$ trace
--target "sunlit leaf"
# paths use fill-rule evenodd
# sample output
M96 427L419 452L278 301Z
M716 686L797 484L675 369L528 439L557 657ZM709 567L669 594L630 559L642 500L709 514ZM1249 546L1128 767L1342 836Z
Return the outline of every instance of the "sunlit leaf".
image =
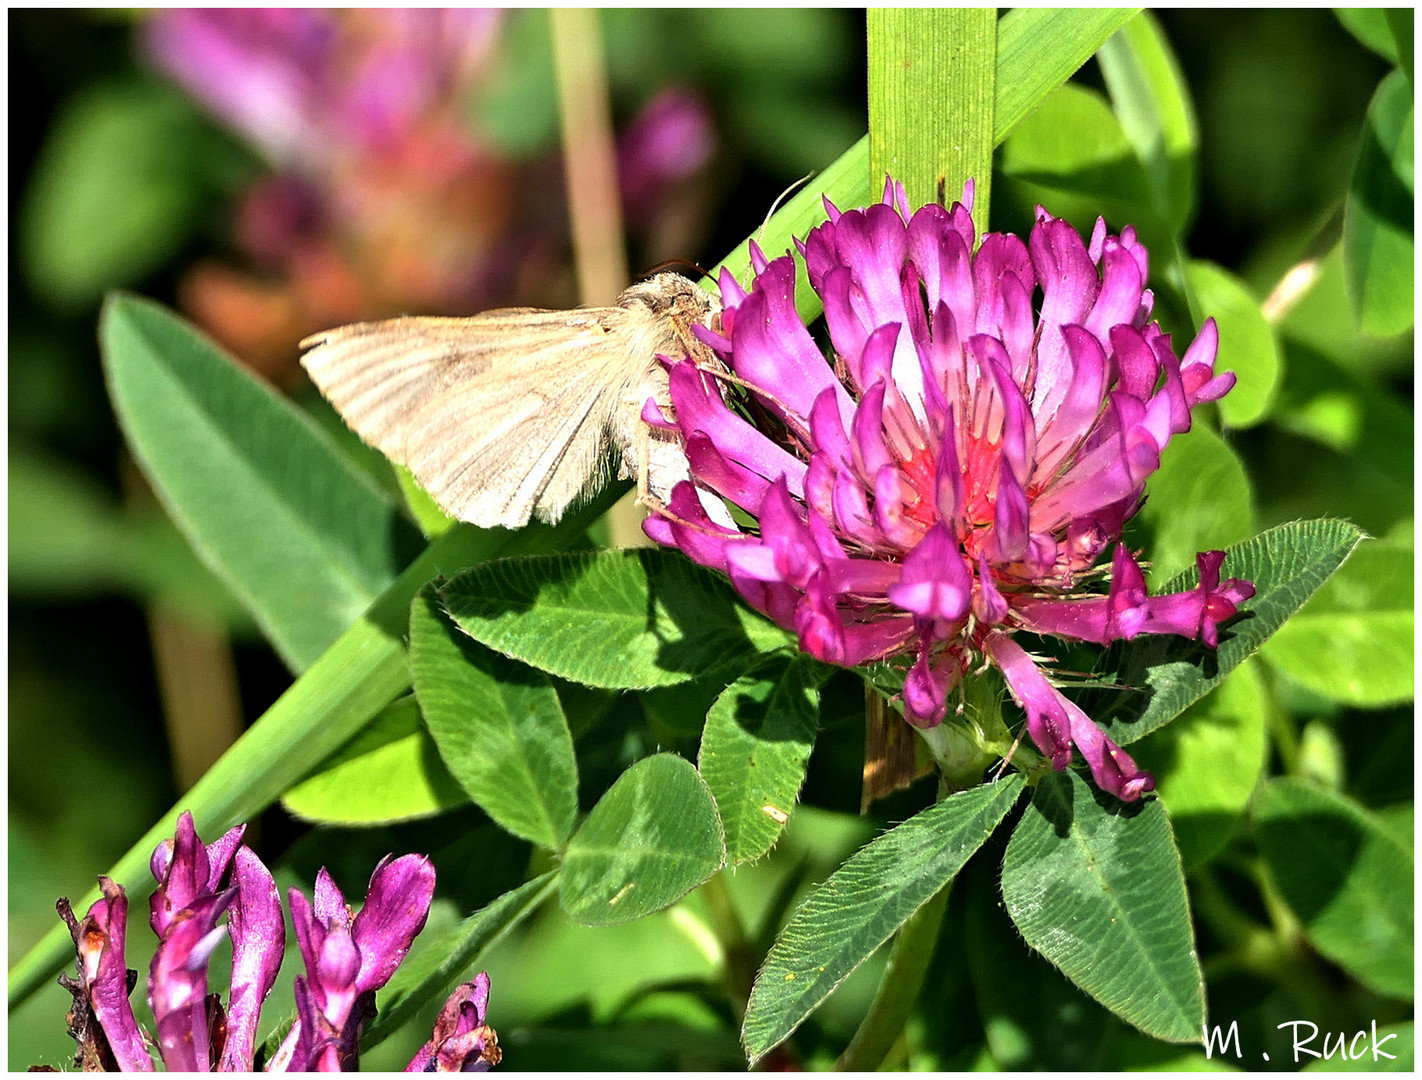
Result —
M875 839L854 855L800 906L782 932L759 972L747 1009L742 1037L753 1064L790 1035L835 987L887 940L912 914L952 879L997 826L1019 796L1022 784L1016 773L996 783L966 790L932 806Z
M1205 1018L1202 978L1195 949L1181 863L1163 807L1154 799L1128 806L1108 794L1096 792L1073 771L1045 776L1010 841L1003 864L1002 887L1006 909L1029 945L1043 954L1084 991L1146 1033L1170 1042L1197 1041Z
M1138 765L1152 772L1157 779L1157 795L1168 811L1182 860L1187 870L1204 863L1221 850L1237 828L1264 766L1266 745L1265 724L1269 703L1256 665L1246 662L1210 694L1185 711L1179 719L1132 746L1131 752Z
M1086 710L1100 721L1115 717L1107 729L1113 739L1123 746L1166 724L1210 690L1262 644L1332 576L1364 538L1361 531L1346 522L1325 520L1282 525L1227 549L1220 578L1237 577L1253 582L1257 594L1243 605L1243 614L1224 627L1217 651L1174 636L1140 637L1122 647L1114 678L1134 691L1107 699L1114 704ZM1164 584L1162 592L1182 591L1198 583L1198 574L1193 570Z
M695 768L679 756L663 753L636 763L613 784L570 840L563 861L559 895L562 908L575 921L591 925L607 925L634 920L670 905L707 879L725 863L725 846L714 800Z
M818 722L817 665L806 656L795 659L774 658L748 672L725 689L707 715L700 748L699 771L714 795L725 831L728 860L733 864L760 857L774 844L794 808L814 742Z
M723 579L695 565L677 551L637 549L506 560L485 564L453 578L440 589L440 596L453 620L464 631L495 650L566 679L608 688L640 688L675 684L740 663L752 656L786 645L790 637L746 606Z
M1116 113L1125 134L1145 168L1158 207L1177 235L1191 215L1194 192L1194 160L1198 137L1193 105L1180 66L1155 16L1144 11L1128 22L1103 45L1097 57Z
M118 294L105 306L100 335L110 392L127 440L166 509L202 558L239 597L288 664L297 671L307 668L374 600L421 547L421 539L388 498L344 458L306 416L172 315L152 302Z
M453 777L494 821L514 834L549 848L560 848L571 832L577 813L578 773L569 729L556 694L546 675L488 650L450 624L431 588L417 596L411 608L409 657L413 683L428 729Z
M1219 331L1219 349L1215 364L1215 372L1233 371L1239 381L1217 404L1224 422L1231 427L1248 427L1268 416L1281 376L1281 362L1272 331L1264 317L1259 303L1236 277L1219 266L1201 261L1191 261L1186 270L1202 315L1215 318Z
M1410 545L1375 542L1363 546L1334 578L1262 648L1262 654L1269 664L1321 696L1360 707L1379 707L1411 700L1414 690L1414 622L1413 597L1414 551Z
M441 761L435 745L421 723L420 711L413 697L405 697L391 705L355 738L319 767L317 771L283 796L283 805L293 815L313 822L365 825L407 820L431 815L469 801Z

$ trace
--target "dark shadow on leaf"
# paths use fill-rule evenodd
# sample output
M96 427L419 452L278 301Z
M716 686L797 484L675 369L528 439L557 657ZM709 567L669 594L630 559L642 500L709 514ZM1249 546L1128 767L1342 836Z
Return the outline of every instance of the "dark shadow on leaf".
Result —
M1255 820L1255 835L1271 868L1271 877L1291 909L1307 924L1326 910L1343 890L1354 864L1370 838L1360 823L1342 814L1305 813L1301 815ZM1280 873L1285 866L1292 872Z
M784 699L802 692L804 686L800 678L792 678L791 665L793 661L777 655L749 672L747 676L771 684L762 698L745 691L737 693L732 703L732 720L748 735L760 742L793 742L813 744L817 729L817 708L812 707L810 716L803 716L794 702Z
M1373 215L1398 232L1410 232L1412 228L1414 200L1405 182L1394 167L1392 159L1393 150L1384 145L1376 125L1377 117L1370 115L1368 124L1364 127L1352 192L1353 197Z
M1049 771L1039 783L1032 799L1031 809L1040 813L1052 826L1056 836L1063 839L1068 836L1076 816L1076 809L1074 801L1075 787L1067 774ZM1099 808L1112 817L1133 818L1142 811L1145 800L1127 803L1116 796L1102 790L1088 781L1088 787Z
M438 623L448 639L459 651L464 662L489 675L502 686L519 686L534 689L548 687L548 676L535 668L492 650L462 631L449 617L435 589L427 586L416 601L425 605L429 613Z
M1052 826L1056 837L1065 839L1069 834L1074 818L1074 790L1069 778L1064 773L1048 772L1040 781L1033 795L1031 809L1041 814Z

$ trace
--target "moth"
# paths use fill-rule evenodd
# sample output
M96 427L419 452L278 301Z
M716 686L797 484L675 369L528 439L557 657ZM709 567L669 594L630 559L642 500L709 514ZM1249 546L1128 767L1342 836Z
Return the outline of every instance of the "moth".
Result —
M594 493L610 474L613 458L620 458L619 477L637 476L640 493L666 501L675 482L689 475L679 436L647 425L640 417L648 397L671 416L668 380L657 354L720 368L711 350L694 335L693 327L718 325L720 301L676 273L659 273L621 293L614 306L561 311L524 308L497 309L467 318L408 317L343 326L304 339L302 363L316 386L361 438L407 469L448 515L481 526L521 527L534 518L555 523L569 506Z

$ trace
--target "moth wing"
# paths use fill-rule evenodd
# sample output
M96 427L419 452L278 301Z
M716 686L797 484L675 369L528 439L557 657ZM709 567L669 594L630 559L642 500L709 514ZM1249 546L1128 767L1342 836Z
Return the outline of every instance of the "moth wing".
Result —
M571 313L509 308L466 319L406 318L344 327L308 338L303 363L315 383L357 435L408 469L447 514L481 526L521 527L535 515L552 522L595 481L606 461L611 421L628 382L642 377L648 360L629 357L619 331L627 313L617 309L582 309Z

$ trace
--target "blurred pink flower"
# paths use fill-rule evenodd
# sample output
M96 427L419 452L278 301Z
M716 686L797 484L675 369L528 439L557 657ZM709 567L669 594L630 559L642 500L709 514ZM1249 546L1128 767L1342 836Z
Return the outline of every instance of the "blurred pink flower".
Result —
M251 269L207 258L189 270L181 286L181 304L239 356L278 381L298 378L295 343L312 331L341 323L413 312L456 314L504 304L572 304L565 224L561 180L552 161L508 161L482 143L469 123L470 103L481 90L498 43L503 12L472 9L172 9L155 12L143 23L141 45L146 57L264 155L274 170L248 188L235 214L234 236ZM696 217L695 206L672 199L708 161L713 139L709 111L690 93L670 90L644 109L623 138L619 161L627 176L628 222L635 230L662 237L662 219Z
M617 159L624 211L630 221L650 219L673 188L697 175L709 162L715 150L716 140L709 106L699 95L685 88L674 87L664 90L647 103L617 139Z

